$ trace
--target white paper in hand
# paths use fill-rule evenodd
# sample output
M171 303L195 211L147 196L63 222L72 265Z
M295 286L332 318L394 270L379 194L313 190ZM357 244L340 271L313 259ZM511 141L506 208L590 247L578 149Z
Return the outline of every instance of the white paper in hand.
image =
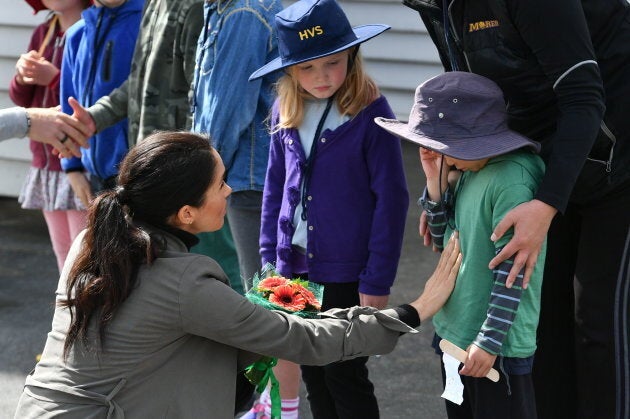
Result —
M463 401L463 393L464 387L459 374L458 370L460 363L458 360L444 352L442 359L446 373L445 388L441 397L446 399L460 406Z

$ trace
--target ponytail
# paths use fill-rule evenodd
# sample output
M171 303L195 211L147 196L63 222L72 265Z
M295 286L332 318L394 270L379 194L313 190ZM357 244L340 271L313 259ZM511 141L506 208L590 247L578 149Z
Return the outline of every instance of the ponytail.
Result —
M83 248L69 273L66 292L66 299L60 302L60 306L70 308L71 322L64 345L64 358L68 356L69 350L78 339L89 350L88 327L93 316L97 314L98 336L102 343L104 331L111 320L115 311L129 295L134 286L138 266L143 263L151 263L154 258L149 235L131 223L127 208L121 201L122 187L115 190L107 191L98 196L91 207L88 216L88 222Z

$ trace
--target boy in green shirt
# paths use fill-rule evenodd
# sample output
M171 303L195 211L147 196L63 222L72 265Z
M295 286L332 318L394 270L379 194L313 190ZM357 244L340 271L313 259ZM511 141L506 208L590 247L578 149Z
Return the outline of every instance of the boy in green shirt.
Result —
M531 374L540 306L540 294L545 254L544 244L529 284L523 286L523 271L510 289L505 285L513 260L506 261L492 271L488 269L488 263L512 237L511 232L494 242L490 239L493 229L509 210L532 199L544 173L544 164L537 154L539 145L508 128L503 95L499 87L489 79L472 73L449 72L428 80L418 87L408 123L378 118L375 122L391 133L420 145L420 158L427 180L427 186L420 202L426 213L434 246L441 250L444 236L448 237L454 229L459 231L463 259L455 289L446 305L433 318L436 335L466 349L467 357L461 372L464 388L464 399L461 405L446 401L448 418L475 417L535 418L536 414ZM484 378L492 366L503 372L498 384Z

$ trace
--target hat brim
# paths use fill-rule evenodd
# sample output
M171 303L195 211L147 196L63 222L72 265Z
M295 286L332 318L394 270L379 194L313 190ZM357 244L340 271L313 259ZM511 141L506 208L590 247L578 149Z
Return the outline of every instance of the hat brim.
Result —
M48 9L45 5L44 7L42 0L25 0L27 4L28 4L33 8L34 12L34 14L42 10L46 10Z
M281 57L278 57L263 66L251 74L248 81L251 81L264 76L268 74L293 65L331 55L338 53L368 40L379 35L392 27L388 25L378 24L369 24L353 27L353 31L357 39L354 41L334 50L321 54L312 56L299 60L283 63Z
M418 133L410 130L408 124L397 120L378 117L373 121L385 130L398 137L416 144L422 147L459 160L478 160L498 156L527 146L537 153L540 151L540 144L510 129L488 135L472 137L459 137L437 138Z

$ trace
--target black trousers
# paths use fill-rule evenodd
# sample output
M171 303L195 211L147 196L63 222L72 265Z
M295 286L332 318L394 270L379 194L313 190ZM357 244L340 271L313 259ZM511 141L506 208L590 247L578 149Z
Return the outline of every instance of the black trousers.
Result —
M558 215L554 220L548 233L548 246L542 291L541 315L538 330L538 347L535 358L533 374L539 419L570 418L625 419L630 418L628 386L630 380L628 350L628 309L629 288L627 242L630 223L630 185L626 185L588 205L570 204L564 215Z
M374 394L374 387L368 376L368 370L366 364L369 357L362 357L346 361L338 362L324 366L301 366L303 380L307 390L312 415L314 419L379 419L378 403ZM322 304L322 311L332 308L345 308L359 305L358 282L338 284L330 283L324 284L324 294Z
M499 382L495 383L486 378L479 378L464 376L460 376L464 385L463 401L460 406L445 399L448 419L536 419L536 406L532 378L531 374L519 375L507 375L502 371ZM443 384L446 382L444 366L440 361ZM493 366L497 371L501 371L499 357Z

